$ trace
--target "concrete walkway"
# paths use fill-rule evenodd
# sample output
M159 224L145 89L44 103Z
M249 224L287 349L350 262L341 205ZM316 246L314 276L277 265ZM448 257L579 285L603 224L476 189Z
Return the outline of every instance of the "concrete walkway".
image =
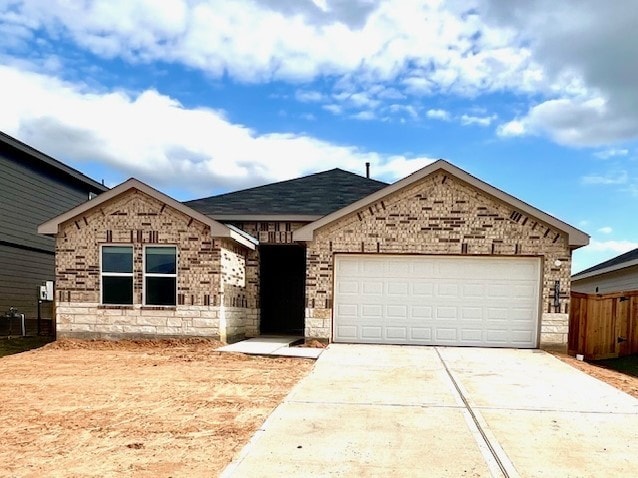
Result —
M263 355L282 356L304 358L317 359L321 354L324 349L319 348L301 347L292 346L293 343L303 341L304 337L286 336L261 336L240 341L218 348L217 351L243 353L251 355Z
M311 476L525 476L597 476L632 477L638 475L638 400L561 362L545 352L532 350L383 346L331 344L322 354L311 373L299 383L275 410L222 476L232 477Z

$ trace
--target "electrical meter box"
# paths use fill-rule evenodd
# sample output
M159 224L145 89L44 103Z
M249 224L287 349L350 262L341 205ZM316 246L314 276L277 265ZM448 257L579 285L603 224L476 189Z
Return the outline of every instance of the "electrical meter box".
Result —
M53 301L53 281L46 281L43 285L39 286L39 296L40 300L47 301Z

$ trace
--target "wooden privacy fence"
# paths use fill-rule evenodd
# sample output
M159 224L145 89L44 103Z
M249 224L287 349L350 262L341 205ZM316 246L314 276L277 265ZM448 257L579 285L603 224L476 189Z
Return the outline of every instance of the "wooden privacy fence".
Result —
M583 354L586 360L599 360L624 356L638 353L638 290L608 294L589 294L572 292L569 318L568 349L569 354Z

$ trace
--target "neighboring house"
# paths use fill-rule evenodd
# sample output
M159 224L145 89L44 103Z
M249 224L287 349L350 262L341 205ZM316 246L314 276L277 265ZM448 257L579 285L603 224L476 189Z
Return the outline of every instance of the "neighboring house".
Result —
M37 234L37 226L44 221L73 207L108 189L74 169L5 134L0 131L0 314L4 314L10 307L15 307L29 319L36 318L38 301L38 287L46 281L53 281L55 274L54 256L55 240Z
M391 186L336 169L297 179L182 204L132 179L95 199L41 225L39 232L57 236L57 318L59 335L90 337L205 335L230 340L267 333L292 333L339 342L510 347L537 347L541 343L566 343L572 250L588 244L590 238L581 231L481 181L449 163L440 159Z
M598 293L603 294L616 292L638 290L638 248L591 267L572 276L572 291L584 293Z

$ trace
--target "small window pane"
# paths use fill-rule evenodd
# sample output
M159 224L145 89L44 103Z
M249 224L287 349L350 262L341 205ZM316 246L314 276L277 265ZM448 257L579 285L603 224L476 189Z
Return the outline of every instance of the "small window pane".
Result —
M132 247L110 246L106 246L102 248L102 272L119 273L132 273L133 269L133 260Z
M133 277L122 277L102 276L102 284L103 290L102 292L103 298L102 304L129 305L133 303Z
M146 247L146 273L163 274L176 274L176 249L173 247Z
M146 305L176 305L176 277L146 277Z

